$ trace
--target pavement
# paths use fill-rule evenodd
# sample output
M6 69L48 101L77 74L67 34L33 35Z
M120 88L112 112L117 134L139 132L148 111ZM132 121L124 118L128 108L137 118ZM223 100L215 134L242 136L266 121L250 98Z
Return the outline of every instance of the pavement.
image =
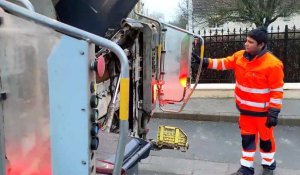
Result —
M181 128L186 134L188 136L189 148L185 153L177 150L169 150L151 151L149 157L141 161L139 165L139 174L146 175L229 175L234 172L239 168L240 164L239 162L241 154L241 140L238 123L222 122L199 121L168 119L152 119L149 123L149 132L147 136L150 139L155 139L156 137L158 126L163 125L173 126ZM300 139L299 135L300 131L300 126L290 126L280 125L275 128L275 133L277 146L276 147L277 151L275 156L277 164L275 175L300 175L300 169L299 165L300 157ZM255 155L255 161L254 165L255 169L255 175L261 175L262 171L262 167L260 165L261 159L258 149Z
M185 153L173 150L151 151L150 156L146 159L141 161L139 168L142 175L148 175L228 175L236 171L240 167L239 159L241 155L241 140L238 125L239 113L235 105L232 89L224 90L214 90L197 91L193 94L183 110L179 113L163 112L160 108L156 108L152 119L149 124L150 132L147 137L155 139L156 128L160 125L167 125L179 127L187 134L191 148ZM275 132L277 147L276 155L277 167L275 175L300 175L299 161L300 149L299 150L300 139L299 135L300 129L300 91L299 88L295 90L288 90L283 101L283 106L279 118L279 126L276 127ZM257 151L255 158L255 175L261 175L262 171L260 164L260 156ZM164 106L164 108L171 109L180 109L177 104L172 106Z
M153 118L177 119L189 120L204 121L215 121L234 122L238 122L239 113L235 106L235 102L234 98L218 98L196 97L192 97L187 103L184 109L179 113L174 113L164 112L160 109L156 108ZM288 98L283 99L283 107L280 113L279 120L279 124L281 125L296 126L300 126L300 99ZM171 108L174 109L174 106Z

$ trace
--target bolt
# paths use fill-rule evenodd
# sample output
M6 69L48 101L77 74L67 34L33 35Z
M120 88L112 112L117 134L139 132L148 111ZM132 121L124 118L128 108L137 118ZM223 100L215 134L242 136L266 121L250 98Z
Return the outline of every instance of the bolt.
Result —
M84 52L82 51L80 51L80 55L84 55Z
M86 161L82 161L80 162L84 165L86 165Z

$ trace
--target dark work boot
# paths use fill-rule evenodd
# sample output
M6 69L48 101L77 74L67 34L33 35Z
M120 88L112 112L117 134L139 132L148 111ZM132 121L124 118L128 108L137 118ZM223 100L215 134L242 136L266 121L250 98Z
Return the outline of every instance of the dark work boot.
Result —
M254 168L244 167L246 166L241 166L238 171L230 175L254 175Z
M273 175L274 173L274 171L276 167L276 160L275 162L270 165L271 166L263 165L263 171L262 175Z
M273 171L275 170L271 170L267 168L263 168L263 172L262 175L273 175L274 174Z
M246 175L244 173L237 171L237 172L230 174L233 175Z

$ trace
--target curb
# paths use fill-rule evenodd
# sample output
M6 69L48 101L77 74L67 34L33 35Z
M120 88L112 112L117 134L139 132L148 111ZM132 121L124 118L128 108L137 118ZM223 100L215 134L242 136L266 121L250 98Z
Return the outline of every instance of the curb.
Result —
M238 114L235 113L231 115L229 113L211 114L206 114L186 113L171 113L159 112L155 112L153 116L154 118L165 119L175 119L184 120L203 121L223 122L226 122L237 123L239 119L239 118ZM300 126L300 118L295 118L288 116L280 116L279 119L279 125L290 126Z

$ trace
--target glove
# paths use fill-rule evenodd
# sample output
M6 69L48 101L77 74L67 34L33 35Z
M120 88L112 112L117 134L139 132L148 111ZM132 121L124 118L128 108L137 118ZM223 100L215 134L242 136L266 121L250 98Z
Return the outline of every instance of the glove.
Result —
M192 52L192 59L191 63L194 64L200 64L200 59L201 59L196 53ZM202 66L203 68L207 68L209 63L209 62L208 58L203 58L203 62Z
M277 125L278 121L278 117L268 116L267 117L266 125L268 128L275 127Z
M190 63L195 64L200 64L200 58L196 53L192 52L192 62Z
M278 115L280 111L279 109L274 108L270 108L267 115L266 127L271 128L271 127L275 127L278 123Z

